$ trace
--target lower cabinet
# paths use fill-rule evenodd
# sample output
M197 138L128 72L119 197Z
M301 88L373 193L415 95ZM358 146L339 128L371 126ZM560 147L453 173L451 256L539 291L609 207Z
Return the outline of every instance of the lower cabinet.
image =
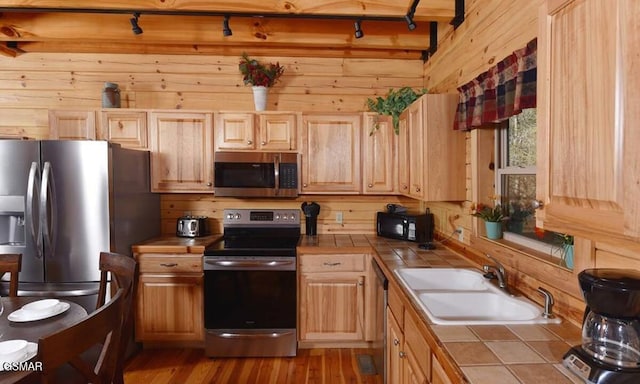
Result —
M372 301L374 297L370 263L372 255L366 254L301 254L299 258L299 333L299 340L303 342L364 342L372 340L373 326L370 322L374 319Z
M405 306L397 287L389 284L389 305L386 312L387 320L387 382L396 384L448 384L452 383L437 357L435 349L439 348L433 338L419 326L420 321L409 305Z
M137 288L135 326L136 340L142 342L189 342L204 343L203 286L202 255L193 254L139 254L135 256L139 263L140 274Z

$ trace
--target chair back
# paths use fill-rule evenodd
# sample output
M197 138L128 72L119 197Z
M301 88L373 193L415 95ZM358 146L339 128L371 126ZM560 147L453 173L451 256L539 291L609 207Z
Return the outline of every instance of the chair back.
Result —
M41 376L41 383L52 383L57 369L68 363L74 368L89 382L96 384L111 384L115 375L121 337L122 316L124 300L124 290L119 289L109 302L83 319L66 328L39 339L37 361L43 362L43 369ZM82 359L80 355L96 346L100 346L100 356L96 362L89 363Z
M9 297L16 297L18 292L19 273L21 269L21 262L22 254L0 254L0 277L5 273L10 273Z
M97 303L97 309L103 306L106 300L107 293L108 273L111 275L111 292L115 289L123 289L124 308L123 310L121 340L119 348L119 357L117 363L116 374L114 380L114 384L122 384L124 381L124 361L129 340L133 334L133 302L136 292L138 276L138 264L132 257L116 253L108 252L100 252L99 268L101 272L101 277Z

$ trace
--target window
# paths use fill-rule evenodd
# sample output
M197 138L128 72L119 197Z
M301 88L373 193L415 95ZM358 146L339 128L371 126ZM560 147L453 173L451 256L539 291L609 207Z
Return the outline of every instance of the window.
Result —
M561 251L561 239L557 233L536 228L535 223L535 216L536 212L532 205L536 199L536 109L525 109L520 114L513 116L502 123L496 131L497 158L496 163L496 191L508 219L505 223L505 239L542 252L560 257Z

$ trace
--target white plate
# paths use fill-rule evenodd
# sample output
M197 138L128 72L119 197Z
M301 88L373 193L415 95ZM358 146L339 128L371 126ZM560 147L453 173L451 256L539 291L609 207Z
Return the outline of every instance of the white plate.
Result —
M37 343L28 342L26 352L27 353L20 358L15 361L5 362L4 361L0 362L0 371L4 371L4 363L16 363L25 362L31 359L37 355L37 351L38 347Z
M8 320L14 322L26 322L39 320L44 319L55 316L64 312L70 308L70 304L66 302L60 302L57 307L55 311L39 314L34 314L31 312L27 312L21 309L15 311L8 315Z

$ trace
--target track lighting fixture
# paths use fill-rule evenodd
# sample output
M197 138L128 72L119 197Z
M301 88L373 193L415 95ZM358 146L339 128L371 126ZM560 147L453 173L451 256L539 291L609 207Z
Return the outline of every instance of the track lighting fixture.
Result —
M365 35L364 34L361 28L361 20L359 19L357 20L356 20L354 24L355 32L354 34L357 39L361 38Z
M132 26L132 30L135 35L139 35L143 33L143 32L142 28L138 25L138 20L140 16L140 14L136 12L137 13L133 13L133 17L130 20L130 22Z
M414 21L413 20L413 15L410 13L409 13L404 16L404 17L407 23L408 30L411 31L415 30L416 29L416 25Z
M227 37L232 35L232 31L229 26L229 21L230 17L229 15L225 15L223 21L223 36Z

